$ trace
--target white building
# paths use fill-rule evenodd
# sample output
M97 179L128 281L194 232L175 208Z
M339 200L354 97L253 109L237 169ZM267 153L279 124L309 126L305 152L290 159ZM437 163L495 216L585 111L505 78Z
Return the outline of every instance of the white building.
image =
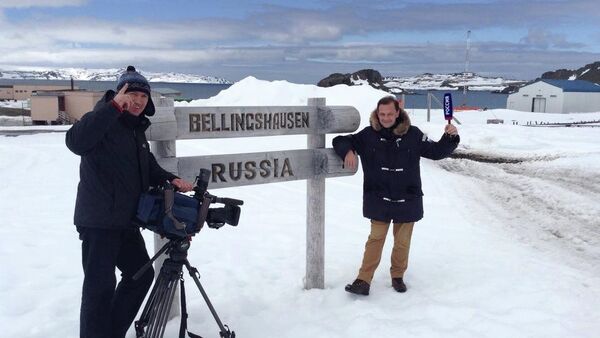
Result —
M518 92L509 95L507 99L507 109L530 112L562 113L579 112L596 112L600 111L600 85L590 82L582 80L554 80L542 79L520 88Z

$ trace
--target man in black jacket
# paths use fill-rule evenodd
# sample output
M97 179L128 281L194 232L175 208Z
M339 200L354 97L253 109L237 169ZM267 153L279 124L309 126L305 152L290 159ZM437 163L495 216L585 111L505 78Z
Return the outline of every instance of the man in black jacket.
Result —
M372 279L379 262L390 222L393 223L394 246L392 253L390 270L393 288L398 292L406 292L406 286L403 279L407 267L411 236L414 223L423 218L423 208L420 172L420 158L424 157L435 160L441 159L450 155L460 142L456 127L450 124L445 127L445 133L438 142L433 142L416 127L411 125L408 115L400 106L394 97L390 96L380 99L370 117L370 126L355 134L333 138L333 146L337 154L343 159L346 167L357 168L357 153L360 157L364 174L363 191L363 215L371 220L371 232L366 243L362 264L355 282L346 286L345 291L368 296Z
M80 177L75 208L74 222L82 242L82 261L84 276L80 317L80 336L87 338L97 337L108 338L124 337L152 283L154 273L151 267L139 280L133 280L133 276L149 259L140 231L131 221L135 215L140 194L147 191L150 187L169 181L182 192L191 190L193 185L160 168L150 149L144 133L151 123L146 116L152 116L156 111L150 95L149 82L130 65L117 82L117 93L109 90L96 105L93 111L87 113L69 129L66 135L66 145L74 153L81 156ZM115 267L121 271L121 280L116 286Z

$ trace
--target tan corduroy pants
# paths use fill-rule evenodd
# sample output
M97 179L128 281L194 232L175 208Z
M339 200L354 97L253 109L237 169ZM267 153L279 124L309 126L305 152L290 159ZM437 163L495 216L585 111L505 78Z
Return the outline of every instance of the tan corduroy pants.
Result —
M365 250L361 267L357 278L365 281L371 283L375 271L380 262L383 248L390 223L373 220L371 220L371 231L365 246ZM410 223L393 223L394 246L391 257L391 267L390 272L392 278L403 277L408 265L408 261L410 245L414 222Z

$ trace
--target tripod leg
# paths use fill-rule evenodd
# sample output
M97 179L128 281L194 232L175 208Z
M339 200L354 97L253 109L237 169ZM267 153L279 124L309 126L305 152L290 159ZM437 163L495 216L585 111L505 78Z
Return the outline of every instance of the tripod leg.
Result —
M170 277L166 272L162 277L159 287L156 300L153 305L151 313L151 317L148 323L148 331L146 337L158 337L158 332L160 329L160 316L161 308L165 306L165 302L167 301L168 289L170 283Z
M173 279L169 280L168 291L166 300L163 304L163 306L159 314L159 323L158 327L159 329L157 337L163 337L166 326L174 297L177 290L177 283L181 277L181 272L178 279L174 280Z
M163 336L167 322L169 313L177 287L177 283L182 277L182 264L173 262L166 260L163 265L146 305L140 318L136 323L136 334L138 338L159 338Z
M199 280L199 274L198 270L190 265L189 261L186 259L184 263L194 281L198 288L216 322L220 329L220 336L224 338L235 338L235 332L229 330L227 326L223 325L220 319L201 284Z
M181 278L181 264L165 261L165 283L162 288L162 292L160 300L155 308L155 318L150 332L153 334L148 337L162 337L164 333L164 330L168 320L169 311L170 311L177 285L177 281Z
M166 293L169 282L167 274L163 273L161 269L161 274L157 280L157 291L156 296L153 300L149 313L149 318L146 324L147 326L147 334L143 337L156 337L157 328L159 324L158 321L158 313L160 308L165 301L166 297Z
M155 317L156 308L159 303L160 297L163 291L163 286L165 283L165 277L161 269L161 272L157 278L139 320L135 322L136 333L136 337L146 337L149 335L145 334L145 328L150 324L154 323Z

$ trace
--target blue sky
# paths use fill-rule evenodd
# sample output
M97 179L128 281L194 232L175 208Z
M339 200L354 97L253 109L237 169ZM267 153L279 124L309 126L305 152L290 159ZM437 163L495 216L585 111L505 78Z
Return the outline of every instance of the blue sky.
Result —
M169 1L19 0L0 0L0 67L29 66L103 68L120 68L130 64L147 71L172 71L223 77L235 81L250 75L269 80L282 79L300 83L314 83L333 72L347 73L370 67L385 75L411 76L426 72L448 73L464 71L467 30L471 31L470 71L483 75L527 79L539 77L543 72L560 68L575 69L600 59L600 1L596 0L475 0L453 1L432 0L418 1L354 1L350 0L294 1L221 0L214 1L174 0Z

